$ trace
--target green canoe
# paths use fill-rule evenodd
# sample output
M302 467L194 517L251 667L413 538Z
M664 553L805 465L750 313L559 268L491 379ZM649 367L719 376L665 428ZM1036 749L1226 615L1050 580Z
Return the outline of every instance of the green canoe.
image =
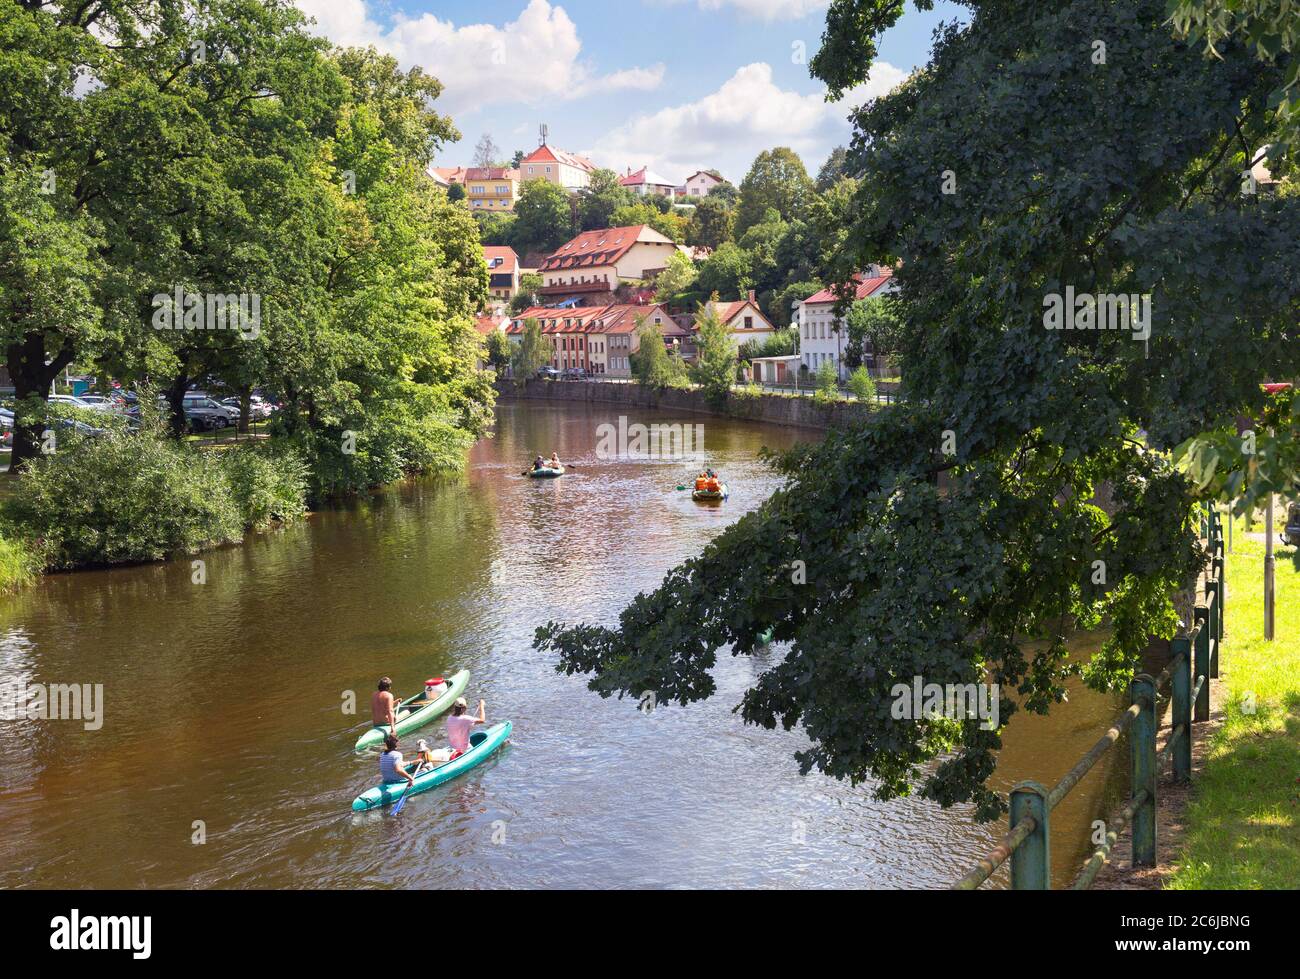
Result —
M466 689L470 675L469 670L464 670L449 679L447 692L431 703L426 702L423 691L415 697L401 703L398 708L396 729L399 737L416 730L435 720L449 710ZM372 727L357 740L354 750L359 753L382 746L384 738L391 730L385 725L381 728Z
M550 479L562 477L566 474L566 469L562 467L558 469L545 468L532 470L529 474L530 478L539 479Z
M471 734L469 750L454 760L441 765L416 777L408 793L406 782L383 784L370 789L354 800L352 807L353 812L362 812L382 808L395 803L405 794L414 795L426 792L459 776L478 766L494 754L510 737L512 730L512 722L505 721ZM405 767L411 773L415 767L413 763Z

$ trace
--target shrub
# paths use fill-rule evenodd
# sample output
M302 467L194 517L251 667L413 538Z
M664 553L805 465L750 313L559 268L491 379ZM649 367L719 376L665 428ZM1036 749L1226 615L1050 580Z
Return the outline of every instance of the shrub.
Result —
M278 452L260 446L235 448L222 454L221 461L230 483L234 501L246 528L263 529L276 522L291 523L305 514L308 476L306 465L300 455L291 448L283 448Z
M874 401L876 394L876 386L866 367L860 366L852 372L848 381L848 388L860 401Z
M815 390L814 399L819 402L826 402L839 400L839 392L838 375L835 367L828 361L824 361L816 372L814 380L815 384Z
M0 594L9 594L30 583L40 573L41 559L28 544L21 540L8 537L0 537Z
M158 560L176 553L191 553L210 546L238 540L244 525L231 491L230 481L219 459L172 440L154 429L133 435L118 430L98 438L61 440L57 452L34 459L24 468L5 510L10 521L36 546L46 566L57 569L97 564Z

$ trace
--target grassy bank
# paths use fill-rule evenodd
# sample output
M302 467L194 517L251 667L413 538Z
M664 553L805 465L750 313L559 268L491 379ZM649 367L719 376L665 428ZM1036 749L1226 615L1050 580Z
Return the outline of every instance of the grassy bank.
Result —
M0 536L0 595L10 594L20 588L34 581L41 571L40 562L36 555L23 542Z
M1178 870L1168 886L1180 889L1300 888L1300 579L1293 548L1277 548L1276 641L1269 643L1263 640L1263 542L1247 538L1240 520L1234 527L1234 552L1227 556L1226 638L1220 660L1227 698L1224 724L1210 743L1204 774L1196 781L1188 816L1188 831ZM1251 529L1262 532L1262 522Z

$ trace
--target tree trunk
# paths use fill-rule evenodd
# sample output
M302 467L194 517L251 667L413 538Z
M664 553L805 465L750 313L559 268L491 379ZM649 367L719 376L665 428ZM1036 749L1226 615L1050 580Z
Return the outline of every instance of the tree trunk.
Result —
M41 436L46 424L45 409L51 383L73 360L73 351L67 345L47 364L44 334L32 333L24 336L21 342L11 344L6 347L6 364L15 389L15 420L14 437L9 472L16 475L22 465L40 454ZM25 404L24 399L32 399Z
M240 389L240 415L237 431L239 435L244 436L248 435L250 430L251 396L251 386L245 386Z
M178 439L183 439L188 431L188 423L184 412L183 401L191 378L183 371L173 378L165 393L169 408L169 417L171 433Z

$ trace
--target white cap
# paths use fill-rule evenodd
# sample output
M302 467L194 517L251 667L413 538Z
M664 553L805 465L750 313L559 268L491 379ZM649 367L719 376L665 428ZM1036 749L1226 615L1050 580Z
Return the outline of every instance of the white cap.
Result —
M456 706L464 707L468 707L468 703L466 699L461 697L455 701Z
M428 745L426 740L420 739L418 742L418 750L423 752L428 750Z

